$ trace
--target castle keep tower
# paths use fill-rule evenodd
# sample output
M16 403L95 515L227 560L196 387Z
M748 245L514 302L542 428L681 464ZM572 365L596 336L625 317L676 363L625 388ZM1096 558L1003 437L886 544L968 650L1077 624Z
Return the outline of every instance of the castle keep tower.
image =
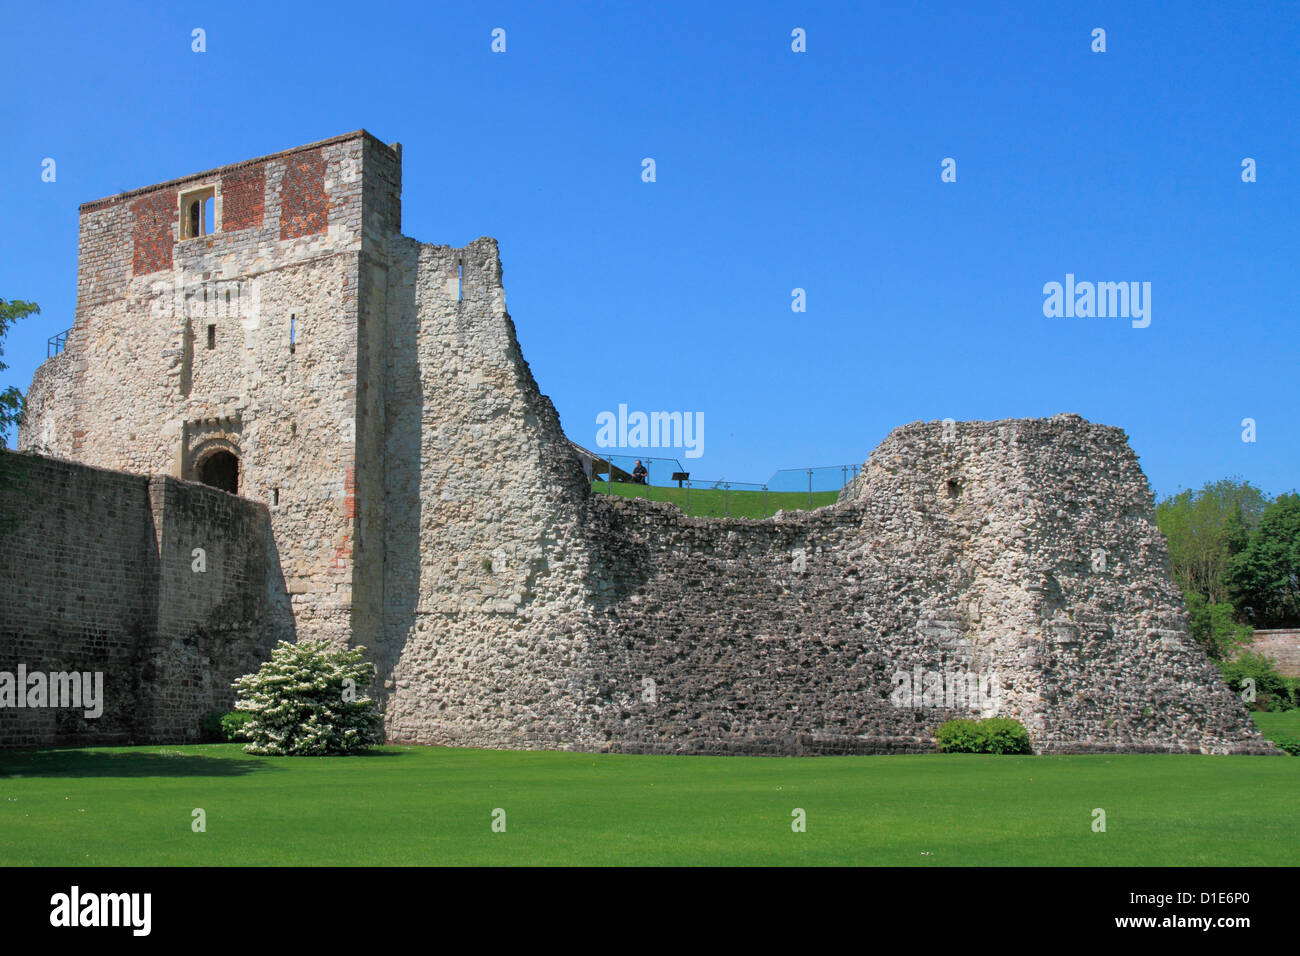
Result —
M507 314L496 242L485 237L460 248L424 244L400 235L401 149L359 132L87 203L80 210L78 307L66 350L39 367L27 396L18 447L98 467L205 482L267 506L270 520L267 596L292 612L270 615L259 631L275 639L307 635L368 646L379 670L375 692L391 716L423 723L441 706L448 681L474 714L499 691L502 674L522 682L524 698L559 697L571 676L559 662L517 670L518 649L491 638L515 631L546 599L542 582L555 567L566 571L548 578L558 591L575 597L582 559L567 563L559 538L574 531L586 487L550 403L537 390ZM405 679L431 658L450 668L437 691ZM485 729L486 740L513 739Z
M369 289L366 270L400 226L400 146L386 146L362 131L81 205L77 311L66 351L42 366L33 382L20 445L90 465L203 481L268 505L285 582L299 626L342 639L349 633L354 588L366 586L359 559L367 544L364 514L359 511L358 434L377 412L362 380L372 346L362 326Z

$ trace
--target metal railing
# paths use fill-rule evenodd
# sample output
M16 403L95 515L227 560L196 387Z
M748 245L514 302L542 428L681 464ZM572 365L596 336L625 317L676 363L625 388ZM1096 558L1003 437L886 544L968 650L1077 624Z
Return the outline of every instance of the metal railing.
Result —
M769 479L767 485L774 490L787 491L806 491L811 497L816 491L841 490L847 486L856 478L860 465L853 464L777 470Z
M604 454L591 463L592 491L672 503L687 514L696 516L765 518L781 510L806 510L833 504L842 489L856 477L860 464L777 470L766 483L677 477L688 473L678 459ZM636 475L638 460L644 469L644 475Z
M69 328L47 339L47 359L58 354L66 348L67 339L72 329Z

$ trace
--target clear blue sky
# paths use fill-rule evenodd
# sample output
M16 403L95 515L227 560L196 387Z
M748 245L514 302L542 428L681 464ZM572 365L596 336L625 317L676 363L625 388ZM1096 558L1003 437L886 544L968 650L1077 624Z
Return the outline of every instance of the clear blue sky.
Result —
M1 38L0 297L38 300L44 312L9 333L0 383L26 388L52 334L73 324L78 203L360 128L404 145L403 231L423 241L460 245L484 234L500 240L507 299L526 357L573 439L594 445L598 412L628 408L704 412L704 456L689 463L696 476L764 481L775 468L862 461L891 428L920 419L987 419L1072 412L1126 429L1157 494L1236 474L1275 494L1299 485L1298 369L1300 10L1298 3L1126 3L734 4L665 3L619 5L302 3L8 5ZM1044 318L1042 286L1070 272L1082 280L1151 282L1152 324L1139 330L1122 318ZM207 53L190 52L192 28L207 30ZM807 313L790 311L792 288L807 289ZM957 159L957 183L939 181L944 157ZM641 182L642 157L657 160L657 183ZM792 28L807 30L807 53L790 51ZM1257 160L1258 182L1241 182L1242 158ZM57 160L57 183L41 182L42 158ZM507 53L489 51L494 27L506 29ZM1090 51L1092 28L1106 29L1107 52ZM1244 417L1257 420L1258 441L1240 440Z

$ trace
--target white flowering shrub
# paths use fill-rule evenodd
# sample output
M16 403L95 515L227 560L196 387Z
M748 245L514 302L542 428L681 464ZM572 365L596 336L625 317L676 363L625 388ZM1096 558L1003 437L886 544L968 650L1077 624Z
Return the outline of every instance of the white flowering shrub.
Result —
M276 755L318 755L355 753L382 742L381 719L375 702L364 694L374 675L373 665L363 660L365 647L339 648L325 641L306 639L294 645L284 640L273 650L271 658L254 674L245 675L232 684L238 694L237 709L253 715L243 726L243 733L251 742L243 748L248 753Z

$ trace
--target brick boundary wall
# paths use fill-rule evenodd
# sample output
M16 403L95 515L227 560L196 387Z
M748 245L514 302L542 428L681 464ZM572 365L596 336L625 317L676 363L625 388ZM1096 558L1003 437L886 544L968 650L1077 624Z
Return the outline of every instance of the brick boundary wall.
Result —
M1300 677L1300 629L1265 629L1254 631L1252 641L1244 650L1261 654L1272 659L1279 673L1287 677Z
M272 598L279 574L270 545L266 507L212 488L163 476L145 477L4 450L0 454L0 656L0 673L73 672L103 674L103 714L88 720L82 708L0 708L0 747L63 745L194 742L203 714L233 705L232 679L257 668L278 638L293 639L292 625ZM194 548L204 549L206 571L194 571Z

